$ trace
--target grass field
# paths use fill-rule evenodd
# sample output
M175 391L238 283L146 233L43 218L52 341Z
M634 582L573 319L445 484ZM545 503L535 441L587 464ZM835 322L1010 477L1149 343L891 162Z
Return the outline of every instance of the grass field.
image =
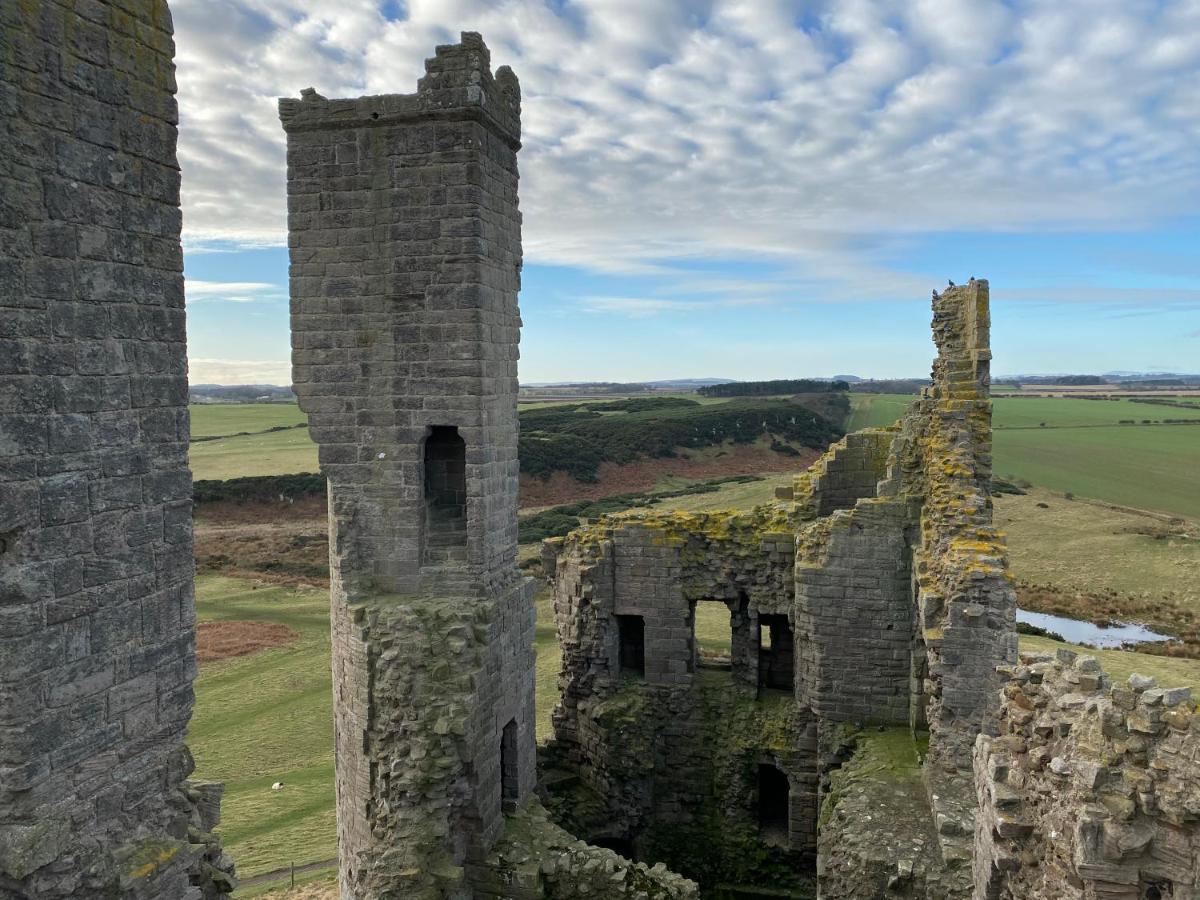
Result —
M1141 424L1143 419L1200 419L1200 411L1133 403L1129 400L1099 401L1064 398L997 398L994 402L994 472L1001 477L1026 480L1042 487L1138 508L1155 509L1191 518L1200 518L1200 425ZM912 398L904 395L858 395L852 395L851 429L888 425L900 415ZM1139 424L1117 424L1130 418Z
M309 437L307 429L297 429L257 434L191 444L189 452L190 465L195 479L226 479L245 476L271 475L318 471L317 447Z
M290 647L203 665L196 683L197 701L188 739L197 763L197 777L226 783L220 831L244 878L284 866L324 860L336 855L333 785L333 743L328 596L324 590L265 587L233 579L209 576L197 578L197 607L199 620L249 620L281 622L297 631L300 639ZM284 781L283 791L270 790L274 781Z
M1143 419L1200 419L1200 411L1133 403L1129 400L1097 401L1066 398L997 398L994 403L994 470L999 476L1025 480L1050 489L1135 507L1159 510L1200 519L1200 425L1141 425ZM197 443L191 446L191 462L196 479L317 471L316 451L304 428ZM193 430L197 436L261 430L271 426L293 424L303 418L297 406L277 404L193 406ZM892 424L912 400L909 395L852 395L850 430ZM1131 419L1139 424L1119 425L1121 419Z
M199 621L242 620L281 622L298 632L299 639L293 646L203 665L196 683L197 701L188 740L197 762L197 777L226 783L221 833L244 878L280 868L328 859L336 855L333 783L332 696L328 594L325 590L256 586L249 581L213 576L197 577L197 608ZM537 597L537 733L540 741L549 736L549 715L556 700L559 654L548 589ZM270 790L275 781L285 782L282 791Z
M1071 501L1046 491L1034 490L1025 496L999 495L994 500L996 526L1007 535L1013 574L1021 581L1054 585L1066 590L1097 593L1108 589L1156 600L1171 595L1200 609L1200 539L1164 535L1161 519L1080 500Z
M306 417L295 403L264 403L260 404L196 404L189 407L192 438L219 435L234 435L244 432L258 432L274 427L297 425L306 422Z

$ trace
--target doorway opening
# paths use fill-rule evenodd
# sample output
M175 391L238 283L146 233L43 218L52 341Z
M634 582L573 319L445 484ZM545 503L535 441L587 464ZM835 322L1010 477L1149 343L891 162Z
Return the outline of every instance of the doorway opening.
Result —
M758 768L757 799L760 836L767 842L787 845L789 835L790 784L787 775L773 764L760 764Z

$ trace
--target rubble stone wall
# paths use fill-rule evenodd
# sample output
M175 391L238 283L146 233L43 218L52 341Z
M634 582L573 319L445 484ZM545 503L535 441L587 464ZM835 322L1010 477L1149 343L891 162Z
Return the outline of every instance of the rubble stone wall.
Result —
M211 866L222 854L211 833L219 792L185 783L194 766L183 742L192 707L195 674L191 483L187 462L189 430L172 26L164 0L75 3L48 1L0 4L0 526L0 893L7 897L198 897L234 883Z
M979 735L975 749L974 766L979 807L975 833L975 897L979 900L1079 900L1096 897L1130 900L1200 897L1200 722L1189 689L1161 689L1149 678L1133 675L1127 684L1115 687L1094 658L1063 650L1056 654L1022 654L1018 665L1002 667L1003 684L998 736Z

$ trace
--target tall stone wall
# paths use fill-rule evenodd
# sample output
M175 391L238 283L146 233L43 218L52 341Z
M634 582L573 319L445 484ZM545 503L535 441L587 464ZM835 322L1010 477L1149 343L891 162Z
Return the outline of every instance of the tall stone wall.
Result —
M799 649L797 684L799 700L824 719L841 722L908 724L913 686L911 676L915 634L915 611L912 601L909 536L915 510L903 500L871 499L805 528L798 535L796 569L796 642Z
M81 3L0 3L0 529L0 893L6 897L200 897L186 870L199 882L210 848L190 840L216 823L195 809L219 794L184 783L194 766L183 742L193 703L194 604L184 311L171 18L164 0Z
M307 89L300 100L279 101L287 137L294 383L329 482L337 795L342 896L471 896L467 863L486 852L504 829L503 809L521 805L535 785L531 585L516 570L518 288L521 261L516 158L520 136L518 83L507 67L491 74L488 50L477 34L463 33L461 44L437 48L416 93L330 101Z
M932 371L932 385L901 419L881 493L921 497L920 536L915 555L918 624L927 656L923 693L931 735L931 759L945 772L969 770L974 738L995 712L996 666L1016 660L1015 597L1004 542L992 525L991 480L991 427L989 323L989 287L986 280L975 280L934 295L933 337L939 352Z

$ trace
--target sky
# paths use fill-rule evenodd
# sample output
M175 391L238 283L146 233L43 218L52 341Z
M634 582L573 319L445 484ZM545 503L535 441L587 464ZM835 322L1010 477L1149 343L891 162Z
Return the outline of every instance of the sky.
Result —
M951 280L990 279L995 374L1200 371L1200 0L941 0L790 2L779 0L172 0L176 40L191 382L289 384L284 141L275 102L310 86L329 97L412 92L434 47L478 30L490 47L493 66L510 65L521 79L523 144L519 157L524 248L520 379L524 382L685 378L897 377L927 374L931 358L929 294Z

